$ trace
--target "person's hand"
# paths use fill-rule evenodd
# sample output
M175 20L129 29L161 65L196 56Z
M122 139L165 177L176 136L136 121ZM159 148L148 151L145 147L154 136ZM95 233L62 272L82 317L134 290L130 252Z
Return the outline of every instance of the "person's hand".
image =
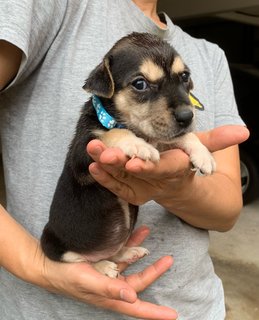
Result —
M141 272L127 276L120 275L118 279L112 279L96 271L90 264L84 263L58 263L50 260L40 254L42 261L42 274L45 280L44 287L50 291L72 297L83 302L89 303L99 307L108 309L123 314L142 319L177 319L177 313L173 310L164 306L160 306L138 299L137 294L144 290L162 275L171 267L173 262L172 257L166 256L160 259ZM143 225L133 233L126 246L138 246L146 238L149 233L149 229ZM127 267L125 263L119 266L121 271Z
M194 173L190 169L191 167L189 157L182 151L178 149L171 150L161 153L161 158L158 164L148 161L143 161L138 158L128 159L119 148L107 148L100 140L92 140L87 146L87 151L94 161L89 167L89 171L95 180L121 198L131 203L139 205L144 203L152 199L159 202L159 199L168 193L172 195L174 191L181 190L180 186L186 184L188 180L193 178ZM230 125L216 128L210 131L197 133L202 143L212 152L213 152L244 142L249 136L249 132L245 127L236 125Z
M0 267L5 269L15 276L25 281L46 289L52 292L68 296L69 297L123 314L142 319L176 319L177 315L175 311L167 307L153 304L138 299L137 293L144 290L167 271L172 266L173 260L171 256L164 256L141 272L127 276L121 276L116 279L112 279L99 273L88 263L66 263L51 261L44 254L41 248L39 241L28 232L0 205ZM133 233L126 246L137 246L142 243L149 233L148 227L142 226ZM124 270L127 266L121 263L120 270Z

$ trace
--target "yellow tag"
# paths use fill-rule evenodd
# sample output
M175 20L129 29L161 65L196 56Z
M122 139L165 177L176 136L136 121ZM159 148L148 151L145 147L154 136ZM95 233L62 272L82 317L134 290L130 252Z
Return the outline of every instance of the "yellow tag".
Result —
M204 110L204 106L203 105L199 100L199 99L195 97L191 92L189 95L189 98L192 105L196 107L197 109Z

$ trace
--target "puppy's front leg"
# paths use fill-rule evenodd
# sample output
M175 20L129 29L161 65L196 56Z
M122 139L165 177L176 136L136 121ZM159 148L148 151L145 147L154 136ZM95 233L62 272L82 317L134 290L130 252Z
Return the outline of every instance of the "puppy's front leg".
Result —
M133 133L129 130L125 129L114 129L104 132L95 132L104 143L107 147L117 147L121 149L125 154L131 158L137 157L143 160L150 160L153 162L159 161L160 157L158 150L141 138L138 137Z
M193 133L189 133L182 136L180 137L175 140L173 145L178 148L182 149L184 151L189 155L191 163L193 164L194 168L194 170L198 170L201 173L206 175L211 174L216 170L216 163L212 155L206 147L202 144L197 136Z

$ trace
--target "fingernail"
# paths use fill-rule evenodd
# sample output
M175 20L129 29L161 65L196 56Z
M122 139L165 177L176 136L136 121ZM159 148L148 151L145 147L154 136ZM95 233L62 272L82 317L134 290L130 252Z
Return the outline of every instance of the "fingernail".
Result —
M99 146L96 146L93 151L92 154L97 155L101 154L102 150L103 149Z
M96 166L95 162L93 165L92 163L89 167L90 173L94 175L99 175L100 174L100 170L98 166L97 164Z
M137 297L136 294L137 293L132 292L127 289L121 289L120 292L120 296L121 300L125 301L126 302L133 303L135 302Z

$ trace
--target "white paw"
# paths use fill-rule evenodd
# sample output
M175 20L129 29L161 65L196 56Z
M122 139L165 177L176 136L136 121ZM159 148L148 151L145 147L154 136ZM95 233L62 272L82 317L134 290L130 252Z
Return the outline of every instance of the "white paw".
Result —
M141 247L125 247L118 251L120 252L113 257L112 256L112 260L118 262L125 262L129 264L131 264L142 258L147 255L149 255L149 251L145 248Z
M126 155L127 155L132 158L133 157L137 157L143 160L149 160L153 162L158 162L160 158L160 155L158 150L156 149L150 144L146 142L142 139L137 137L133 137L131 138L126 140L120 147Z
M111 278L117 278L119 274L119 270L117 264L113 262L106 260L102 260L95 263L92 263L93 267L99 272L105 275L106 275Z
M193 165L193 170L203 175L209 175L216 171L216 163L212 155L205 146L201 146L201 147L194 151L190 156L190 160Z

